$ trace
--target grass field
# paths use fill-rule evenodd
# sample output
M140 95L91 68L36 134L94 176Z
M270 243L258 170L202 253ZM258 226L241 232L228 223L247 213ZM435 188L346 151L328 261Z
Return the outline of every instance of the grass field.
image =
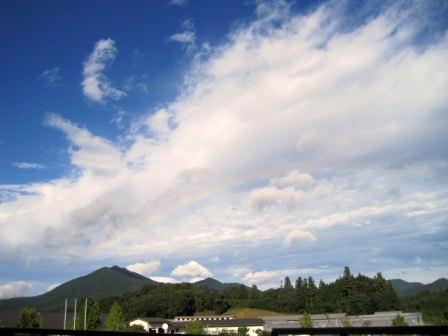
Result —
M235 317L242 318L256 317L263 316L269 316L284 315L286 314L267 310L249 308L233 308L228 310L225 314L226 315L234 315Z

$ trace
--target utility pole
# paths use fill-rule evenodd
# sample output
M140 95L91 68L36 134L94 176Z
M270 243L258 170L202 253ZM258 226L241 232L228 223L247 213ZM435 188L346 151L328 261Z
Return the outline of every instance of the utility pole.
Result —
M74 321L73 330L76 330L76 321L77 305L77 300L75 297L74 302Z
M84 330L86 330L86 324L87 310L88 298L85 299L85 303L84 318Z
M65 303L64 316L63 327L64 331L66 329L66 325L67 311L67 299L65 299Z

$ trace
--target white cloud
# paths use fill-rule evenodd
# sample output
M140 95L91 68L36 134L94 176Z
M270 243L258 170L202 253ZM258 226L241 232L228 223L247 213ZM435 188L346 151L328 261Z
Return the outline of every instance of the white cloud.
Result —
M60 73L59 67L55 67L55 68L50 69L43 72L38 76L38 79L41 79L46 81L48 85L56 85L62 81L62 77Z
M42 169L46 168L45 165L37 163L23 162L15 162L13 165L18 168L23 169Z
M270 281L274 279L274 278L278 278L279 275L277 271L260 271L258 272L251 272L247 274L244 276L244 280L251 284L262 284Z
M159 261L147 261L149 262L141 263L136 263L126 266L127 269L133 272L135 272L148 277L152 275L160 268L161 264Z
M190 279L190 282L194 282L212 276L212 273L206 268L195 261L191 261L185 264L176 266L174 270L171 273L172 276L182 278L186 278Z
M33 284L23 281L13 281L15 282L0 283L0 299L4 299L9 298L26 296L33 287Z
M89 99L96 102L102 102L109 98L114 99L119 99L126 95L126 93L113 87L109 80L104 73L104 71L109 64L113 62L116 57L117 49L115 43L112 39L100 39L95 45L93 52L88 57L86 61L84 62L82 87L84 95Z
M301 173L301 172L297 170L293 170L283 176L276 177L271 180L271 184L281 187L293 186L294 187L306 187L314 184L315 182L314 178L309 174L305 173Z
M316 241L316 238L312 232L306 231L299 229L295 229L288 233L285 239L285 246L289 246L294 243L299 242L303 242L312 241L310 242Z
M288 243L288 253L300 255L303 240L319 237L313 244L305 244L320 258L329 251L322 244L339 241L329 237L348 227L354 245L362 243L363 261L373 259L382 232L409 243L400 251L410 253L419 244L411 239L424 239L424 247L443 230L448 211L446 142L448 64L448 43L445 35L420 43L418 36L429 14L421 5L410 6L406 11L394 6L348 27L344 24L354 16L341 4L329 3L306 15L293 15L285 9L261 10L256 20L231 32L227 43L210 48L207 57L195 57L183 90L177 99L144 116L128 130L124 130L125 143L113 142L56 115L49 116L47 124L62 132L70 142L68 153L74 169L61 179L19 186L0 186L0 236L4 237L0 252L24 258L32 253L36 258L79 259L87 260L118 257L128 260L144 260L148 254L158 259L168 258L183 251L185 258L220 256L223 263L229 259L247 257L254 251L282 256ZM114 60L116 50L112 40L104 40L84 64L92 78L102 79L106 62ZM397 267L408 262L396 251L389 251L389 263ZM419 254L423 261L436 257L446 261L436 243L436 252ZM98 83L92 96L101 100L109 97ZM184 274L189 278L209 276L207 270L200 274ZM339 260L353 256L348 254L338 255ZM366 234L371 238L368 242L361 240Z
M46 288L46 292L50 291L61 285L61 283L54 283L52 284L48 284Z
M178 280L175 279L170 277L158 276L153 276L149 278L151 279L158 282L167 283L178 283Z

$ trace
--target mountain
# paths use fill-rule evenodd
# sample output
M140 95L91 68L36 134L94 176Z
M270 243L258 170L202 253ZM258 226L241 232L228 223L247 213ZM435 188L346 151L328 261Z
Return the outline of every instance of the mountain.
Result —
M69 281L56 287L52 290L38 296L30 297L15 298L0 300L0 311L8 311L19 310L26 306L31 306L43 311L52 311L64 306L64 299L69 299L91 297L104 297L119 296L125 293L136 291L146 284L157 284L157 282L138 274L117 266L111 267L103 267L89 274Z
M241 286L241 284L237 283L223 283L210 277L196 282L193 282L192 285L200 287L206 287L213 290L222 291L226 289L227 288L237 286Z
M429 284L424 284L417 282L408 282L401 279L395 279L389 280L394 289L400 297L411 296L424 291L434 291L442 289L448 288L448 279L444 278L441 278Z

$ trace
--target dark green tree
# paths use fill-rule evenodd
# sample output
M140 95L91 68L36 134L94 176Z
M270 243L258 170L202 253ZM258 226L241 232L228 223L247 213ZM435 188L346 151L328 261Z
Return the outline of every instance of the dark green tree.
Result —
M101 324L100 317L99 305L97 301L90 297L87 301L86 327L86 330L98 330ZM76 324L76 330L83 330L84 328L85 300L82 300L82 304L78 312Z
M112 331L120 331L124 330L125 326L125 320L122 308L118 302L115 302L112 306L109 312L106 322L106 326L107 330Z
M17 323L17 327L20 328L40 328L42 324L41 321L40 313L34 308L24 308L20 313Z

